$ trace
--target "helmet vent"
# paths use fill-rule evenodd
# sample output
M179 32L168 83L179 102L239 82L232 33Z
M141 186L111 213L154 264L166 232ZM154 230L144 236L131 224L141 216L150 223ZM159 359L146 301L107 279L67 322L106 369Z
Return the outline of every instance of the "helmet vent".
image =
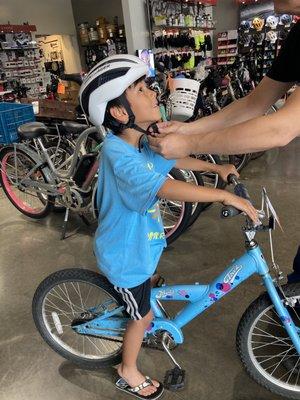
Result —
M82 107L85 113L89 116L88 107L89 102L89 98L92 92L101 86L110 81L118 78L125 75L128 71L131 68L127 67L122 67L124 68L117 68L111 71L107 71L91 82L82 93Z

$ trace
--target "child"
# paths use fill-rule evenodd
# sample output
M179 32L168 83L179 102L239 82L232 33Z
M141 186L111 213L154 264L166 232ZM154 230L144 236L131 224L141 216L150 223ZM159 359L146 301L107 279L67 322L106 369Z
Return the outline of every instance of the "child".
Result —
M102 149L99 176L98 196L99 222L95 240L95 252L99 267L113 285L115 290L122 299L126 310L132 319L128 324L123 343L122 363L117 367L120 378L116 383L116 387L140 399L158 399L163 392L162 384L143 375L138 369L136 363L145 331L153 318L150 303L151 279L166 243L158 203L159 198L192 202L218 202L235 207L247 213L253 220L257 219L256 211L249 202L223 190L205 188L166 178L168 173L173 168L200 170L207 169L207 163L191 158L179 160L167 160L151 150L144 135L150 125L160 120L160 114L155 92L148 89L144 81L148 67L136 57L128 55L115 55L102 61L92 69L85 79L80 92L81 105L91 122L97 126L102 124L112 132L107 135ZM237 173L233 166L213 167L225 180L229 173Z

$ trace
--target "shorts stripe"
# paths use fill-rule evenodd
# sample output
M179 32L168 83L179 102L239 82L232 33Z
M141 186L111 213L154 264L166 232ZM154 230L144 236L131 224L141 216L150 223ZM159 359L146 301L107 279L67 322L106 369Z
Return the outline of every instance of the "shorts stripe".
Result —
M127 306L126 311L133 319L138 320L142 319L142 317L139 312L138 306L135 299L134 298L132 293L128 289L115 286L114 285L114 289L119 293L120 293L124 302Z
M135 310L136 315L137 319L142 319L142 317L139 312L139 309L135 299L132 294L128 289L124 289L127 294L128 292L128 295L132 302L134 310Z

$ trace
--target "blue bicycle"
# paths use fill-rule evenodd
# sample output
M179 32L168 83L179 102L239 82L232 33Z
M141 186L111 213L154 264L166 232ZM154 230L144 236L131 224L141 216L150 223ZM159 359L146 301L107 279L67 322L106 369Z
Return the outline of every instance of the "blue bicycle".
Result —
M212 283L205 285L198 284L169 286L163 285L152 289L151 298L152 309L155 317L144 336L144 345L164 350L176 366L167 372L164 383L166 388L175 390L184 386L185 371L181 368L171 352L178 345L184 343L184 338L182 328L254 274L259 274L266 289L247 309L241 319L237 330L236 343L238 353L246 370L255 381L269 390L290 399L300 399L300 321L299 316L300 284L280 285L282 274L273 257L272 232L278 219L265 190L263 190L263 206L259 213L261 221L268 221L257 226L247 219L243 231L246 249L245 254L235 260ZM67 359L89 369L93 369L118 364L121 360L122 338L129 318L107 279L97 273L83 269L66 269L52 274L39 285L34 296L32 312L36 326L41 335L51 348ZM269 231L272 257L272 266L275 271L275 278L271 277L269 269L261 250L254 238L258 231ZM171 319L162 303L170 301L184 301L188 304L175 316ZM235 193L242 197L250 199L246 188L231 175L229 181L235 185ZM222 216L226 218L239 214L237 210L231 207L223 207Z

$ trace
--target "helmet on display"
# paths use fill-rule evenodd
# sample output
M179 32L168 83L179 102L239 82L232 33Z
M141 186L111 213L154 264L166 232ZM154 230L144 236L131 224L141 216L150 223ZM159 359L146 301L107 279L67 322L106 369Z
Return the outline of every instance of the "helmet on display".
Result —
M272 43L272 44L276 43L277 39L278 39L278 35L277 32L273 31L268 31L266 35L266 39Z
M264 39L264 35L261 33L257 32L253 34L253 40L256 44L260 44L262 43Z
M266 19L266 26L270 27L272 29L276 29L277 26L279 21L278 17L271 15Z
M239 41L241 45L245 46L249 46L251 40L251 36L249 34L245 33L241 32L243 33L240 33L239 37Z
M265 23L264 19L257 17L255 17L252 22L252 24L253 28L257 30L257 31L261 31L263 28Z
M284 30L280 30L279 33L279 39L283 41L287 38L288 34L289 34L288 31Z
M139 79L148 74L148 66L137 57L125 54L127 55L116 55L108 57L99 62L85 77L80 89L79 96L80 104L84 112L93 125L97 126L103 125L106 109L108 102L121 96L129 86ZM122 128L133 127L135 118L130 108L128 101L124 95L121 100L129 116L129 123Z
M285 14L284 14L280 17L280 21L279 24L282 25L286 26L287 25L291 24L292 20L292 19L291 15Z
M241 30L244 30L245 31L250 29L250 22L248 20L244 20L242 21L241 22L241 26L240 24Z

